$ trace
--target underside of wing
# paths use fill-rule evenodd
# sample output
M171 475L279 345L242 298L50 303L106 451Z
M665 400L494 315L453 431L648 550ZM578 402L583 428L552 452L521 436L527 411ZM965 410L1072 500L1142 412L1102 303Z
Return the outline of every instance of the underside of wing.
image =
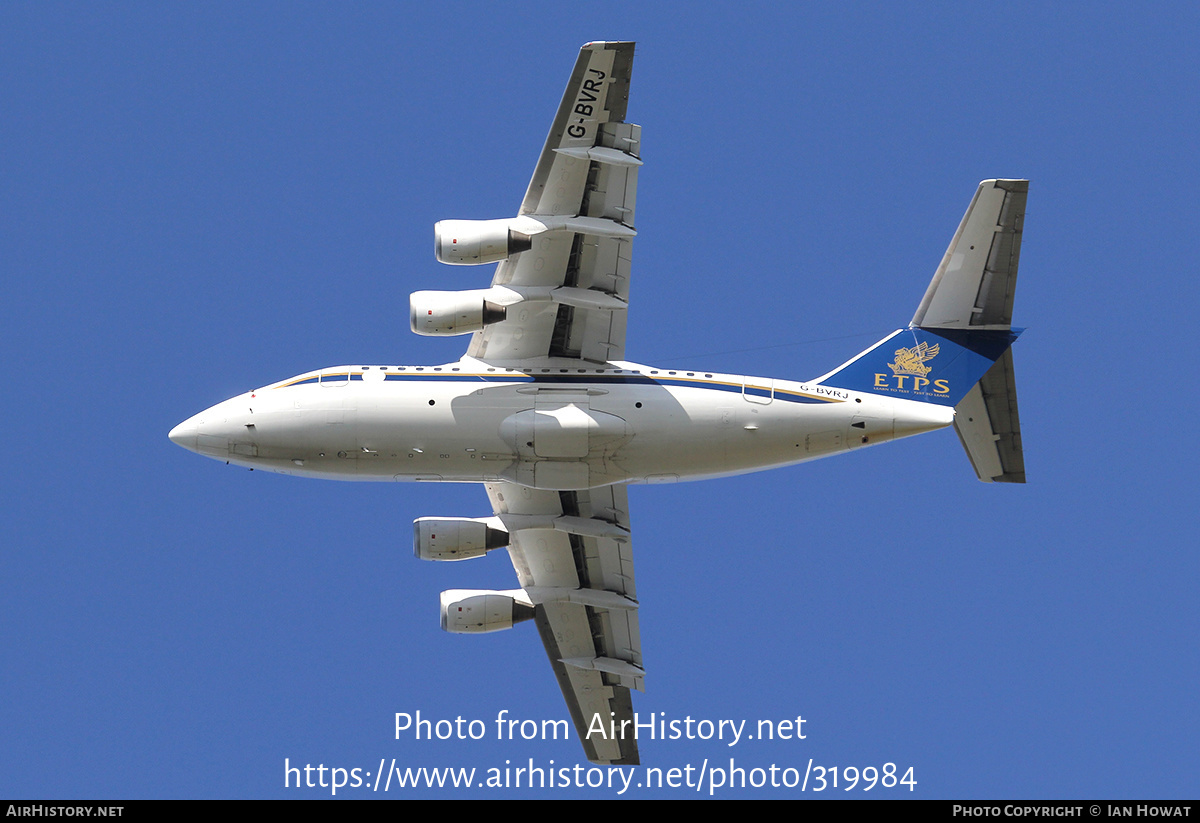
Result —
M641 126L625 123L633 56L633 43L590 43L581 50L515 222L530 239L530 248L499 262L492 285L539 297L511 306L507 318L474 333L467 355L491 362L563 358L600 362L623 359L635 208Z
M563 492L536 490L510 483L492 483L486 486L493 510L510 534L508 549L520 583L535 611L533 616L589 761L606 765L631 765L639 763L630 689L645 690L629 527L627 493L624 486L610 486L585 491Z

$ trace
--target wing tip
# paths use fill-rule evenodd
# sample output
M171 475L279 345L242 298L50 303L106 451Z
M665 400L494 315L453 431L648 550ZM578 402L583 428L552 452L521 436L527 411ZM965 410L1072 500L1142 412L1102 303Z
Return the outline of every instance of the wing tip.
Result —
M628 54L630 60L636 48L636 41L618 41L592 41L584 44L580 50L581 54L585 52L597 52L607 50L611 50L621 53Z
M640 758L636 754L633 756L614 760L592 759L588 761L601 766L636 766L640 765Z

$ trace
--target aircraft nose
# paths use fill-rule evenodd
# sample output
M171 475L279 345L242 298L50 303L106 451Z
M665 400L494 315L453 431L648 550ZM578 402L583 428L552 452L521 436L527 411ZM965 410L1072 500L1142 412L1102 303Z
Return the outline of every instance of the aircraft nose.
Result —
M173 443L191 451L196 451L197 447L198 426L195 422L194 417L181 423L175 427L169 432L168 437Z

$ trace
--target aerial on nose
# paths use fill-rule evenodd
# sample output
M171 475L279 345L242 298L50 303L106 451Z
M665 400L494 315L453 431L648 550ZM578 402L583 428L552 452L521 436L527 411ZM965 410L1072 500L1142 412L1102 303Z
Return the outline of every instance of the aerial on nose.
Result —
M174 443L191 451L195 451L197 447L197 441L198 427L192 418L181 423L172 429L168 435L169 439Z

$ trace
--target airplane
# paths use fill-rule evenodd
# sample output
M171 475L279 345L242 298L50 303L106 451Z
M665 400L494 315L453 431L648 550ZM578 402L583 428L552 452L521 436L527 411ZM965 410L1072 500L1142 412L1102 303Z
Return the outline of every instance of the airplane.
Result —
M625 121L635 44L596 41L582 47L516 218L443 221L435 224L435 257L448 265L497 264L489 289L417 292L410 297L411 328L419 335L471 335L465 357L441 366L343 365L307 372L219 403L176 426L168 435L175 444L226 463L285 474L345 480L472 482L484 484L493 512L486 517L421 517L414 521L414 553L423 560L462 561L506 546L521 588L507 591L453 590L441 594L441 628L458 633L492 632L529 620L535 622L589 761L610 766L640 763L630 690L644 691L645 671L641 650L627 486L722 477L801 463L954 426L980 481L1025 483L1011 344L1022 331L1011 324L1028 180L984 180L978 188L910 323L822 376L805 381L653 367L624 360L641 128Z

